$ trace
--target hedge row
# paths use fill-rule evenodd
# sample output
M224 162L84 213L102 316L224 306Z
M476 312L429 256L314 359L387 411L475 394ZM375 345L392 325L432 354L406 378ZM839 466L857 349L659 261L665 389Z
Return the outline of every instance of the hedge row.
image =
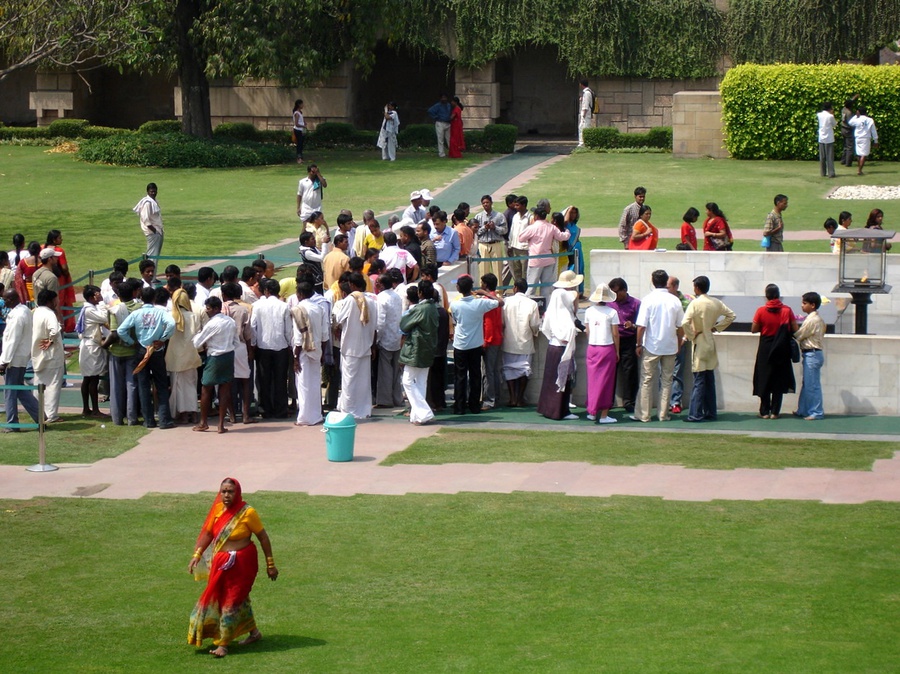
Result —
M88 120L72 119L59 119L44 127L6 127L0 123L0 140L23 139L46 139L63 138L70 139L85 138L105 138L117 135L131 133L125 129L89 125Z
M585 146L594 149L649 148L658 148L671 151L672 145L672 127L659 127L651 129L645 133L623 133L614 127L595 127L584 129L583 135Z
M876 67L851 65L783 65L771 66L741 65L729 70L721 85L724 130L726 135L726 146L732 156L739 159L815 159L818 155L817 122L816 115L824 101L832 101L839 120L843 101L858 94L858 103L866 106L877 127L881 145L872 152L873 159L900 160L900 68L889 66ZM835 142L841 143L839 135Z
M359 130L348 123L326 122L318 125L315 131L309 134L307 142L310 147L373 147L377 139L378 132L374 131ZM465 132L467 151L507 154L514 152L518 131L514 125L492 124L482 130ZM403 148L433 148L436 144L435 130L433 124L412 124L401 128L398 134L398 147Z
M102 139L85 140L80 145L77 156L84 161L125 166L140 166L168 168L217 168L254 166L286 163L295 160L293 149L287 145L235 140L226 138L209 140L194 137L179 133L159 134L148 134L131 132Z

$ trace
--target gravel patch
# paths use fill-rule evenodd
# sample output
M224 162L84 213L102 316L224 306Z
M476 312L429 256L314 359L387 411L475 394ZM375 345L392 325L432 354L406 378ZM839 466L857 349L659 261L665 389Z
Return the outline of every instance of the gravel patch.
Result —
M900 199L900 186L842 186L833 189L827 196L828 199L855 200L853 199L876 200L893 200Z

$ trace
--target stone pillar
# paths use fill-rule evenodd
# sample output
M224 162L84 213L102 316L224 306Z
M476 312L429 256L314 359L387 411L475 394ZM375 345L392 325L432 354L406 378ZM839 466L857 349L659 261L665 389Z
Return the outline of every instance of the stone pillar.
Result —
M718 91L683 91L675 94L673 98L672 120L673 140L673 156L680 158L699 158L703 157L728 158L728 153L724 144L724 136L722 118L721 99Z
M460 99L465 108L463 115L464 128L468 130L482 129L489 124L494 123L499 116L500 85L496 77L496 67L494 61L478 69L468 69L457 67L455 73L456 94Z
M41 127L48 126L55 120L65 118L65 110L72 110L74 106L73 77L71 73L47 73L37 72L36 77L36 85L37 91L29 92L29 108L36 111L37 126Z

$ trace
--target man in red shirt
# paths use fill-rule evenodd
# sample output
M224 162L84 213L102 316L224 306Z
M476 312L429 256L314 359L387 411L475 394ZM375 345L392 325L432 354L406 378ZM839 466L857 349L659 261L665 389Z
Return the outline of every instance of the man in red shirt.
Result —
M499 406L499 398L502 381L502 347L503 331L502 308L498 307L486 313L483 319L484 341L484 350L483 354L485 383L483 394L483 412ZM499 299L497 294L498 280L497 276L492 273L488 273L481 277L481 287L487 297L491 299Z

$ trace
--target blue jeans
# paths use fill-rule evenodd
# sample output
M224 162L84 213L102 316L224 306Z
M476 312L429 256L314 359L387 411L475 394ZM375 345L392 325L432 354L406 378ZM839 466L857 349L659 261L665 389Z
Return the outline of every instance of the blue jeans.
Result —
M136 378L132 371L138 362L136 356L120 356L110 355L109 363L110 397L110 413L114 424L121 425L126 418L132 425L137 425L139 400Z
M145 427L155 427L152 384L156 385L159 426L170 427L173 423L170 411L169 401L171 390L165 360L165 351L155 351L149 359L146 366L137 374L141 408ZM146 352L146 347L138 345L137 354L137 361L142 360Z
M716 390L714 370L706 370L699 372L694 372L693 387L691 395L688 419L691 421L712 420L717 420L717 407Z
M17 403L21 403L23 407L37 424L38 422L38 403L32 391L26 390L12 390L6 389L5 394L6 424L19 424ZM5 378L5 385L24 385L26 367L19 367L7 366Z
M683 344L676 355L675 366L673 372L673 377L670 404L672 406L682 406L683 392L683 378L684 360L686 348Z
M802 354L803 380L798 403L797 415L805 417L824 418L824 414L821 381L821 369L824 363L824 353L819 349L818 351L807 351Z

